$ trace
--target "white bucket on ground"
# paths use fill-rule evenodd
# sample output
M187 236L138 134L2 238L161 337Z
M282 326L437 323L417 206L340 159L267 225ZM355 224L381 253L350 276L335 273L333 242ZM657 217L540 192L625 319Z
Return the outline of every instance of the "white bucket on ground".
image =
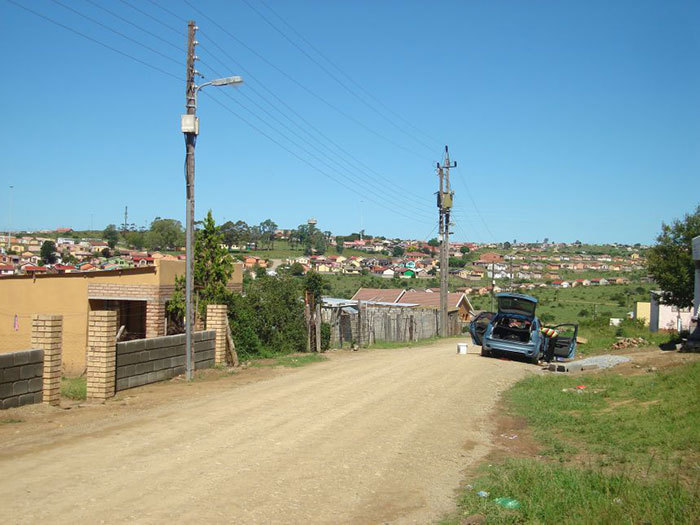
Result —
M467 354L467 343L457 343L457 353L460 354Z

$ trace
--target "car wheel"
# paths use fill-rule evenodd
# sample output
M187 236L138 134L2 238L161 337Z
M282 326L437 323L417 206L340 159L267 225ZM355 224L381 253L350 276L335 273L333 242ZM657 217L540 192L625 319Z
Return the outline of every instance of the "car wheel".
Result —
M536 365L539 364L539 353L535 353L534 355L529 358L529 362Z
M484 349L482 345L481 352L481 356L488 357L492 356L490 350Z

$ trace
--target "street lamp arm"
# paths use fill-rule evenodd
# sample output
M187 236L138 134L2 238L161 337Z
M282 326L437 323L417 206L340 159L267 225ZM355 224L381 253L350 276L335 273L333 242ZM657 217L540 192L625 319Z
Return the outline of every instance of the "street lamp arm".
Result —
M199 91L203 88L211 85L219 87L222 86L243 84L243 80L241 77L236 75L237 76L225 77L206 82L200 85L196 85L194 91L194 97L195 109L197 106L197 95Z

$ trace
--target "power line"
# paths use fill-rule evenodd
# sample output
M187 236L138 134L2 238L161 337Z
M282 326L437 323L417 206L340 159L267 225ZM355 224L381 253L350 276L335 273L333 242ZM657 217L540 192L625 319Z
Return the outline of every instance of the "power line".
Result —
M64 4L58 0L50 0L60 6L108 30L158 55L179 65L181 65L179 61L155 49L132 38L89 16L71 7Z
M403 196L396 191L394 187L387 185L388 190L381 187L367 175L361 171L355 172L351 163L345 161L350 167L341 166L335 158L330 154L323 151L316 145L292 129L276 116L256 102L255 100L247 95L241 90L239 94L248 100L276 122L321 155L329 159L352 177L358 174L362 176L366 180L365 184L370 184L378 191L382 192L396 204L401 207L407 205L400 200ZM252 114L254 116L274 129L271 125L240 102L227 94L229 98ZM222 74L205 63L200 60L201 63L213 71L215 75L222 76ZM309 155L309 152L297 144L294 144L302 149ZM427 212L418 212L423 214L427 217L429 216ZM279 130L276 130L278 134L283 135ZM284 137L288 140L293 143L288 137Z
M332 171L343 180L347 180L347 177L338 172L335 167L325 160L307 149L277 130L277 133L293 145L318 162L324 165ZM250 113L256 118L272 129L276 129L263 118L257 115L227 92L223 92L224 95ZM376 200L370 199L373 202L382 206L389 211L408 217L408 216L387 206L387 203L382 204ZM348 185L339 181L338 179L333 178L331 179L346 188L351 189ZM385 196L381 196L370 190L370 194L380 199L386 200ZM360 195L367 197L367 193L361 193L355 190L351 190ZM401 203L396 204L394 200L394 206L400 209ZM356 184L356 180L350 180L349 184ZM269 134L264 135L269 138ZM256 128L259 132L260 128Z
M181 82L183 79L167 71L142 60L101 41L96 39L68 26L32 9L22 5L14 0L5 0L8 2L28 12L53 24L82 37L90 41L114 52L122 56L130 59L158 72L173 78Z
M292 45L297 49L335 81L349 93L362 103L381 116L400 131L408 136L429 150L434 150L433 146L429 145L422 140L407 132L407 131L385 115L374 106L370 104L360 96L344 82L295 42L284 32L272 22L262 13L247 0L242 0L249 8L255 12L269 25Z
M152 19L164 27L176 33L181 36L183 35L180 30L169 25L139 8L135 6L126 0L120 0L120 2L134 10L143 14ZM163 10L167 11L166 9L159 6L154 2L150 2Z
M388 188L381 191L389 191L408 201L414 201L409 205L414 208L418 205L428 212L431 208L426 205L424 198L407 192L397 193L394 187L394 182L384 176L361 161L321 131L260 81L213 39L209 40L221 53L246 74L246 79L252 79L300 120L308 126L318 135L336 148L344 157L343 161L363 175L365 170L375 175L376 182L367 176L371 184L380 184ZM293 119L266 97L247 82L248 89L252 91L295 126L302 131L312 139L321 143L312 133L302 127L297 120ZM282 123L245 93L241 92L242 96L249 100L268 115L306 143L310 143ZM160 5L154 0L147 0L153 5L181 21L184 20L172 11ZM211 57L227 69L229 66L209 50ZM246 45L213 21L211 21L232 38L246 47ZM137 10L148 17L159 22L153 15L141 10ZM215 72L215 69L200 60L201 63ZM206 37L204 31L198 31L201 36ZM124 0L120 0L125 4L136 8ZM200 49L207 50L204 46L200 44ZM202 15L212 20L203 13Z
M422 134L427 138L434 142L435 145L440 145L441 141L415 126L398 113L394 111L356 81L353 76L346 73L335 63L330 59L316 47L281 16L268 4L263 0L257 0L262 4L280 20L284 24L321 57L338 71L353 84L365 94L398 118L404 122L408 126Z
M178 51L182 51L180 46L176 45L162 37L136 24L130 20L114 12L99 4L93 0L86 0L87 2L96 7L129 24L147 34L178 50Z
M199 9L188 0L182 0L189 6L198 13L231 38L263 61L284 76L293 83L348 119L372 134L388 142L398 149L401 149L413 155L419 156L414 150L402 145L371 128L348 113L335 105L296 79L239 39L234 35L205 13Z
M241 70L245 73L247 78L251 78L275 99L306 125L310 128L320 137L328 142L342 155L354 162L356 166L361 171L365 170L373 174L381 181L387 181L384 185L388 185L393 192L393 182L360 160L327 135L320 130L266 86L263 82L259 81L256 77L237 61L224 49L215 41L211 39L211 44L216 47L219 51ZM300 125L297 120L290 117L283 111L266 97L248 83L248 88L255 93L293 124L315 140L319 140ZM406 192L403 197L414 201L420 206L426 207L424 198ZM214 54L208 51L214 59L225 67L229 67ZM200 47L203 51L207 51L206 46L200 44ZM206 34L200 30L201 35L206 38ZM353 163L346 160L349 164Z
M493 241L497 242L495 237L491 231L487 223L484 219L479 210L476 204L466 183L460 175L458 178L464 187L469 198L473 206L473 207L488 233Z
M229 107L214 99L218 103L224 107L257 131L305 163L346 188L364 197L380 206L384 206L387 210L411 220L417 220L415 217L387 207L383 204L356 190L331 176L324 171L319 169L302 157L280 143L262 130L231 110ZM170 73L124 52L87 35L51 18L24 6L18 4L13 0L7 1L37 16L63 28L135 61L180 81L181 79ZM152 51L154 50L98 21L71 8L62 4L56 0L51 0L63 7L70 10L83 17L119 35ZM310 153L302 147L285 137L295 145L333 170L334 168L321 159ZM241 106L252 114L255 115L252 111L241 104ZM257 118L268 124L258 116ZM241 103L232 98L236 103ZM135 24L131 23L136 27L140 27Z
M203 93L209 98L242 121L247 125L292 155L299 160L324 176L336 182L350 191L373 202L381 207L384 206L382 203L378 202L371 198L366 194L359 191L343 182L336 179L332 176L287 147L276 139L236 112L228 106L207 92ZM407 215L395 210L389 210L410 220L418 221L414 216Z
M171 10L160 5L155 1L153 0L146 0L150 3L156 7L169 14L175 18L180 22L182 22L186 20ZM172 27L168 26L165 27L170 27L172 30Z

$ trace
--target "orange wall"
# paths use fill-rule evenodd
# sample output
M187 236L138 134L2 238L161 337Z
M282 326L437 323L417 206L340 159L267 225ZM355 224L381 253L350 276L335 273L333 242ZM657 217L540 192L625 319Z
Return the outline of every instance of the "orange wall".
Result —
M89 283L97 283L161 285L173 285L176 275L184 273L184 263L180 261L157 261L155 273L132 273L128 271L88 272L81 274L68 274L64 276L40 276L35 279L24 277L0 277L0 354L30 348L31 344L31 315L36 314L63 314L63 360L64 372L68 375L78 375L83 372L85 365L87 334L87 320L89 308L87 289ZM18 316L19 330L14 330L14 316Z

